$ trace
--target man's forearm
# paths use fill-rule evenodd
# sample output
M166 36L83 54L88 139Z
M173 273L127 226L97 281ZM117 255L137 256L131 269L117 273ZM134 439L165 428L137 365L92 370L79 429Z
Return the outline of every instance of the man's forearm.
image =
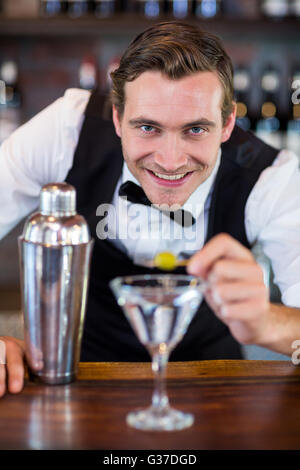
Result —
M300 308L295 308L289 307L279 304L274 304L270 303L270 308L268 324L262 333L261 339L256 343L259 345L285 355L291 356L295 350L295 346L292 347L293 342L297 340L300 342Z

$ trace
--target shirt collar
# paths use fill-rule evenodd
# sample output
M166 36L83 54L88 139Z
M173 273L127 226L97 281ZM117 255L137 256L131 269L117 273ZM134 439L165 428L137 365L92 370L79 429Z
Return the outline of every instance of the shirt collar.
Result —
M129 181L133 182L139 186L141 186L137 179L136 179L130 171L124 159L122 174L122 183Z
M212 188L220 165L221 159L221 149L220 147L217 158L216 163L211 174L203 183L199 185L182 207L182 209L189 211L193 216L194 218L198 218L202 211L206 200ZM130 171L125 161L124 161L122 173L122 183L127 181L131 181L140 186L141 186L137 179L133 175Z

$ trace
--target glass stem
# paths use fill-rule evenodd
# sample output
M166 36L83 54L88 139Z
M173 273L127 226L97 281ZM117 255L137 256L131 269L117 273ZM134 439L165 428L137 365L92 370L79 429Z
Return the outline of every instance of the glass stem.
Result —
M154 391L152 397L152 407L159 411L166 409L169 405L168 397L166 391L166 378L165 380L166 372L166 368L168 360L169 355L167 351L162 352L159 350L153 353L152 360L152 370L154 374Z

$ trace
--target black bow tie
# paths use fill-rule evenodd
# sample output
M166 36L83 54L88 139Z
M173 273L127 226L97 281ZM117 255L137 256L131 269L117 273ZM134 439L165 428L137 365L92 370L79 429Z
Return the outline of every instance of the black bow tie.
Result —
M119 196L124 198L126 197L129 201L133 203L142 204L147 206L151 206L152 204L141 187L130 181L127 181L120 186L119 192ZM161 212L166 215L170 217L174 222L178 223L184 227L188 227L192 226L195 222L194 218L190 212L180 209L176 211L170 211L162 210ZM154 209L156 207L153 205Z

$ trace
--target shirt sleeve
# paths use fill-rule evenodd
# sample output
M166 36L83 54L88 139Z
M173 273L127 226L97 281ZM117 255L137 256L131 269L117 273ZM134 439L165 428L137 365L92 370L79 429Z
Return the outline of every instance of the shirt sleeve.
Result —
M281 292L283 304L293 307L300 307L300 174L298 157L288 150L282 150L278 155L273 164L262 172L248 199L245 210L245 222L248 239L252 244L259 242L266 256L270 259L274 275L274 280Z
M70 89L65 92L64 96L58 99L25 124L20 127L7 139L3 143L0 148L0 199L1 203L0 220L0 239L4 237L22 218L37 208L41 187L50 182L63 182L73 163L73 158L83 120L83 113L90 95L88 91L76 89Z

